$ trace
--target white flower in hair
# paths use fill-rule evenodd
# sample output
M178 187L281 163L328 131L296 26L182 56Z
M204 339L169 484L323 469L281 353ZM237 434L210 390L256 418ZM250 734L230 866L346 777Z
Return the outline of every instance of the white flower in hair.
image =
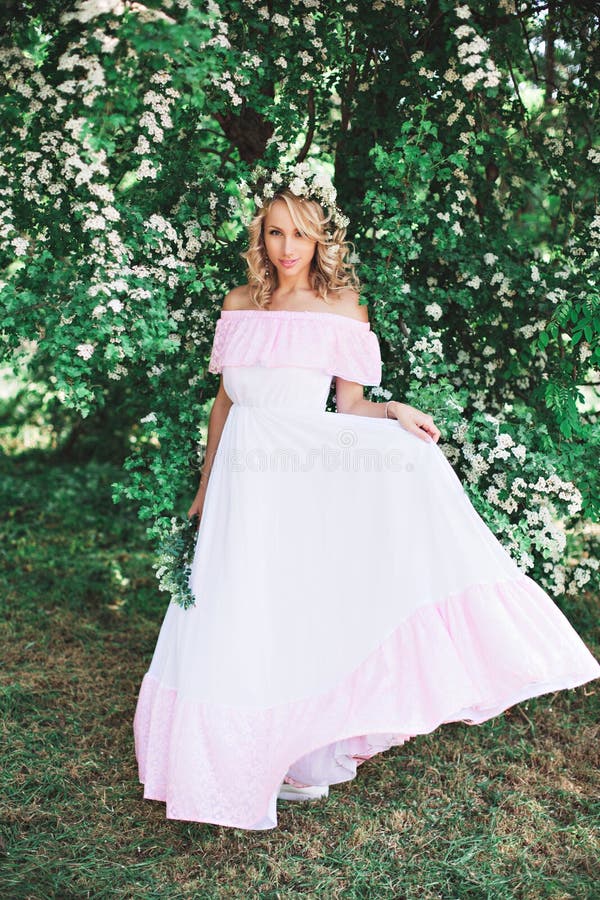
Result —
M261 165L256 166L250 180L256 185L259 181L263 184L261 193L255 193L255 200L258 207L264 206L264 200L272 198L276 193L286 187L297 196L316 199L329 215L331 222L338 228L348 227L349 219L343 215L336 205L337 192L327 172L315 161L309 162L305 160L290 166L284 162L275 170L270 173Z
M313 179L313 184L315 188L320 188L323 192L333 196L333 199L335 199L336 192L331 183L328 176L325 172L317 172Z
M295 177L289 184L289 189L295 194L299 196L305 195L306 187L306 183L299 177Z

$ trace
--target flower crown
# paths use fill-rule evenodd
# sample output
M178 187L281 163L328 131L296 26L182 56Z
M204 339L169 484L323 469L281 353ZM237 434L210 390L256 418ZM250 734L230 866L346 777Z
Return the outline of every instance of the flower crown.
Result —
M252 188L243 180L240 185L240 192L245 199L252 194L256 206L262 207L265 201L272 198L277 192L287 188L297 196L316 200L330 216L330 220L337 228L347 228L349 220L336 205L337 192L328 175L322 168L314 168L304 160L290 167L285 165L270 171L260 164L251 172L250 181L256 186Z

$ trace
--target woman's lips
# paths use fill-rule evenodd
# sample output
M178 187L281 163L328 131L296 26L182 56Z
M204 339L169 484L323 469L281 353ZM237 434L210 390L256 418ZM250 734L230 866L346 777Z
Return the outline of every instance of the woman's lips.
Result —
M293 266L298 260L298 258L291 260L284 259L280 259L281 264L286 268L289 268Z

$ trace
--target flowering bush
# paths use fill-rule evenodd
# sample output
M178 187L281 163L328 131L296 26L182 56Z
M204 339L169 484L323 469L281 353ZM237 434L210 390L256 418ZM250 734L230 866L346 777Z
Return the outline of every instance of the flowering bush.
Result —
M600 360L597 269L600 239L594 109L599 77L594 62L594 13L585 5L552 12L550 22L528 4L386 0L359 3L316 0L265 3L185 0L74 0L65 4L30 4L20 18L6 16L0 47L3 122L0 173L0 244L3 359L52 370L47 391L83 417L98 414L116 381L135 385L140 411L122 481L114 485L114 498L135 501L162 553L179 498L193 495L204 450L206 412L218 385L206 366L222 295L243 278L243 189L255 167L318 158L334 172L338 205L347 217L372 321L382 345L384 382L371 397L397 397L432 413L443 434L442 446L478 510L523 567L554 593L600 588L593 543L599 513L597 386Z

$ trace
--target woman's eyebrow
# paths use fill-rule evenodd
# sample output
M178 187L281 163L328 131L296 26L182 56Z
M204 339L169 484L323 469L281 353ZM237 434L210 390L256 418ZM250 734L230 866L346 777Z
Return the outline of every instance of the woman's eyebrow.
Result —
M285 231L285 228L281 227L280 225L276 225L272 224L273 225L268 225L267 228L270 229L274 228L281 231ZM295 226L293 226L292 230L301 230Z

